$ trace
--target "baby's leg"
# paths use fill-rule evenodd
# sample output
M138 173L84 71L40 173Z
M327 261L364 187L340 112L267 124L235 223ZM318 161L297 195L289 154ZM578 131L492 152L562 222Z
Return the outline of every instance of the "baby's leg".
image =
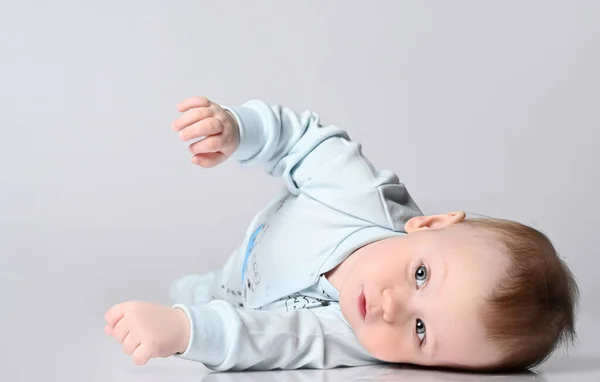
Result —
M215 299L227 300L237 306L242 306L242 282L241 278L243 258L238 247L232 254L222 268L206 274L192 274L181 277L172 284L171 289L171 298L174 304L193 305L203 305Z

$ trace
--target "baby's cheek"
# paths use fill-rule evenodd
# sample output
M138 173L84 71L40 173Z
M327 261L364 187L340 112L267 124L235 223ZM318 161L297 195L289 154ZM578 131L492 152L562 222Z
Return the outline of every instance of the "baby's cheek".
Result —
M374 357L385 362L404 363L414 362L414 352L410 345L409 340L403 337L396 328L384 325L377 327L364 328L359 332L357 332L357 337L365 349Z

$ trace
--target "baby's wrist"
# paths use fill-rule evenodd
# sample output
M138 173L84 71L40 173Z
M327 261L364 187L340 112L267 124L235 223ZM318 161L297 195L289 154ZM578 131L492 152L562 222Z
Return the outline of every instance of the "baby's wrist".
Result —
M185 353L188 347L190 340L190 332L191 334L189 318L186 313L183 309L177 308L173 308L177 312L180 319L181 334L178 342L177 350L177 354L181 354Z

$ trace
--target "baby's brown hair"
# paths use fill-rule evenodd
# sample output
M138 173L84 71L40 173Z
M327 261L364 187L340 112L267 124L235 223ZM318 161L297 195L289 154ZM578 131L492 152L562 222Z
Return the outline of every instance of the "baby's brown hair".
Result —
M579 292L574 276L565 263L559 256L553 245L546 235L536 229L514 221L491 218L464 219L460 224L475 230L482 230L495 238L509 258L507 273L488 299L483 311L483 319L488 338L498 347L502 354L499 361L478 370L482 371L503 372L521 370L533 367L543 362L562 344L572 344L576 338L575 323L575 312L579 297Z

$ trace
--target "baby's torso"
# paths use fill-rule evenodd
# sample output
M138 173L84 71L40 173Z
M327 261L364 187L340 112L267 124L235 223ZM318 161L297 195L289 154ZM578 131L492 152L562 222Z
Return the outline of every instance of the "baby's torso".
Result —
M301 307L316 307L325 304L337 303L337 291L322 275L335 267L355 250L369 242L401 234L357 219L313 200L303 194L296 196L283 189L272 201L255 216L247 231L246 238L236 250L222 271L227 273L229 296L234 297L239 305L251 309L269 309L273 308L294 309Z

